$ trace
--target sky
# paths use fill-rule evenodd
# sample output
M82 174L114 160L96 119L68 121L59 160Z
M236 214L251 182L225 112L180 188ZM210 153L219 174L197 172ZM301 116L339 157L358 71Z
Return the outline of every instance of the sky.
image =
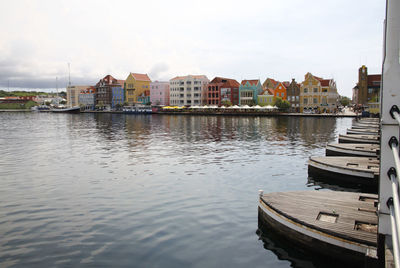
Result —
M62 90L68 85L69 63L71 83L75 85L93 85L109 73L117 79L126 79L130 72L147 73L152 80L167 81L175 76L205 74L210 80L217 76L231 78L240 81L244 79L260 79L262 83L267 77L282 81L289 81L293 78L302 83L307 72L326 79L332 78L336 81L339 94L350 97L358 78L358 68L362 65L367 65L369 74L381 73L382 60L383 24L385 13L385 1L381 0L249 0L245 1L225 0L180 1L92 0L79 1L71 0L2 0L0 12L0 89L18 89L22 90L39 89L50 91L57 87Z

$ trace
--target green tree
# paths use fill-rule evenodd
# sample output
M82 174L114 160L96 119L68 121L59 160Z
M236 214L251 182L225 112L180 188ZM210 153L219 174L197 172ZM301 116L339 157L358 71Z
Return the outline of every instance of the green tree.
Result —
M220 103L226 107L232 106L232 105L231 101L227 100L225 100Z
M276 97L275 96L273 105L277 107L282 110L288 110L290 107L290 103L286 100L284 100L280 97Z
M340 96L340 97L339 101L342 106L347 106L349 105L351 101L348 97L344 96Z

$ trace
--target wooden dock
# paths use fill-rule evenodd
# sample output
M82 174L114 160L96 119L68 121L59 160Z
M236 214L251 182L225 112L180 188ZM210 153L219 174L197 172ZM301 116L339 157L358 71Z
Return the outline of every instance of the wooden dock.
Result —
M271 232L276 232L284 238L314 252L327 256L340 259L347 262L364 262L366 257L376 259L377 235L377 228L378 220L376 212L376 206L378 199L377 195L344 192L324 191L301 191L299 192L278 192L265 194L260 196L259 207L259 227Z
M370 128L366 128L358 129L353 128L351 129L347 129L347 134L361 134L374 135L378 135L379 133L379 129Z
M328 157L310 157L308 164L308 173L310 177L320 179L325 179L338 184L342 184L351 185L349 184L360 185L366 187L375 187L377 189L379 178L379 161L377 158L357 157L326 156Z
M380 142L380 136L378 135L371 135L351 134L344 134L346 135L339 134L339 143L360 143L375 144L379 144Z
M344 143L340 143L338 144L328 144L326 148L326 156L345 156L366 157L377 157L379 153L379 144L358 144Z

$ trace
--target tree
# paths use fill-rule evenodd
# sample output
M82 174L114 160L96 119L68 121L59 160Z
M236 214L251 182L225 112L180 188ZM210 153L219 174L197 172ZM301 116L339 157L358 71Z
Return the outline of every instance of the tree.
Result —
M342 106L347 106L349 105L351 101L348 97L344 96L340 96L340 97L339 101Z
M232 104L230 100L224 100L220 103L226 107L232 106Z
M282 110L286 110L290 108L290 103L286 100L284 100L280 97L276 97L275 96L273 105L278 107L278 108Z

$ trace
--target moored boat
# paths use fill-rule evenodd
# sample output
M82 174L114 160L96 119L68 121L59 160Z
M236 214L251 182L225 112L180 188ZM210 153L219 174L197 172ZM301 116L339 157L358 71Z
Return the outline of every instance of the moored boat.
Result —
M80 113L80 108L79 106L75 106L73 107L63 107L53 108L52 107L51 112L58 113Z
M124 106L123 108L123 112L127 114L150 114L152 113L152 109L151 106L145 105L135 105L131 106Z
M310 177L327 180L334 182L346 184L363 185L367 187L371 186L372 187L378 186L379 174L379 161L377 158L359 157L328 156L327 156L323 157L310 157L308 164L308 173Z
M338 139L339 143L362 143L375 144L379 144L380 140L380 139L379 135L371 135L351 134L339 134L339 138Z
M298 192L277 192L260 195L258 214L259 229L275 233L305 250L317 253L330 258L334 257L349 264L354 263L361 265L366 261L376 261L377 255L377 228L378 220L376 212L377 195L345 192L323 191L302 191Z
M344 143L341 143L337 144L328 144L326 148L326 156L348 156L369 157L377 157L379 153L379 145L377 144L358 144Z

